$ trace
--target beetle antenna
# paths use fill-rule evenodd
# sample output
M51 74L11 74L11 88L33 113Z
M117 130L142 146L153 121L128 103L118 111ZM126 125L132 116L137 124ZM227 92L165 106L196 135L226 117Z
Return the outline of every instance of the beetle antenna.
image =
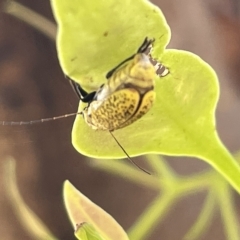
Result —
M0 121L0 125L29 125L33 124L46 122L66 118L78 115L78 114L82 114L82 112L75 112L77 113L72 113L58 116L49 118L37 119L39 120L23 121L16 122L12 121Z
M109 131L112 136L118 145L122 150L125 154L130 162L142 171L150 175L152 174L146 170L145 169L141 167L133 161L133 160L128 154L116 138L113 134L112 131Z

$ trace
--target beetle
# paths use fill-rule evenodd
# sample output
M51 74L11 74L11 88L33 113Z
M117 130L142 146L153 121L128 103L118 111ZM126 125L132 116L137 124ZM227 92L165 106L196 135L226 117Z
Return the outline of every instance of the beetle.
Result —
M140 118L149 111L152 106L155 99L154 84L154 79L156 75L156 71L148 56L144 53L153 42L153 40L146 38L136 53L122 62L117 66L107 73L106 77L108 81L104 84L96 91L88 93L77 83L73 80L69 79L74 89L81 101L89 104L83 110L81 114L86 122L92 129L113 131L128 126Z

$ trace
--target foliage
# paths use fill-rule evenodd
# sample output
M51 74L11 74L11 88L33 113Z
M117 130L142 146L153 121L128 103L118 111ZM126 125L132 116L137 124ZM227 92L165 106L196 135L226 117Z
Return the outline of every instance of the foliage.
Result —
M52 5L59 29L57 44L59 57L64 73L71 77L89 91L97 89L106 80L104 76L107 71L135 52L137 48L145 37L155 38L155 42L152 56L169 70L169 74L162 77L156 77L156 87L157 99L151 111L139 121L115 133L116 137L126 149L131 156L135 156L150 153L180 156L192 156L205 160L218 171L210 170L190 176L180 176L171 169L163 158L155 155L146 156L146 160L154 174L149 176L119 161L102 160L105 158L120 158L125 157L113 140L108 132L93 131L84 123L81 117L76 118L72 134L74 147L81 153L91 157L102 158L94 166L109 173L117 175L156 191L157 197L153 200L128 232L128 237L115 220L74 188L68 181L64 183L64 196L66 207L73 225L77 227L75 235L79 239L113 239L109 232L117 232L122 239L146 239L168 213L175 203L184 197L203 190L208 193L198 218L184 238L193 240L199 238L207 229L215 211L220 209L224 226L226 238L232 240L240 239L239 230L239 223L234 208L231 186L240 193L240 170L239 165L234 158L224 146L217 135L215 123L215 110L219 95L219 89L217 77L213 69L205 62L197 56L188 52L171 49L165 49L170 39L170 30L162 13L158 8L147 1L140 0L133 2L129 0L117 1L97 1L93 4L88 0L82 0L62 1L52 0ZM14 176L13 165L7 165L6 172L6 184L7 193L14 207L19 206L18 216L31 235L38 239L56 239L38 218L26 205L18 192ZM99 222L91 216L97 212ZM29 222L35 226L30 232ZM106 224L100 225L102 219ZM80 104L79 111L84 107ZM151 136L148 140L145 136Z

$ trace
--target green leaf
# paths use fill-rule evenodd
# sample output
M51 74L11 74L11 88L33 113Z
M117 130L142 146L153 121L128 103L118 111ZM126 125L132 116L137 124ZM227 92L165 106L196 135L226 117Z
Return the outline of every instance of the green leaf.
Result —
M95 230L103 239L108 240L116 239L121 240L128 240L127 234L125 232L122 228L111 216L81 193L68 181L65 181L64 186L64 199L65 205L71 221L74 227L80 225L78 224L86 223L90 224ZM91 239L93 238L88 238Z
M144 0L102 1L77 0L69 1L62 1L52 0L53 9L59 28L57 43L60 62L64 72L82 85L87 90L96 89L107 80L104 77L107 71L135 52L145 37L156 38L152 55L169 69L169 74L163 77L156 77L156 100L152 109L138 121L129 126L114 132L115 136L128 153L133 156L151 153L157 153L169 155L177 155L194 156L205 160L226 177L233 186L240 192L240 167L225 148L217 136L215 122L215 110L219 95L219 88L216 74L210 66L197 56L189 52L174 50L164 50L170 38L169 28L160 10L149 2ZM126 157L109 132L99 131L94 131L86 124L81 116L77 116L73 127L72 136L73 145L79 152L87 156L97 158L121 158ZM79 111L84 107L80 105Z
M75 232L75 236L80 240L103 240L105 239L101 238L94 228L89 224L87 223L83 223L78 225L76 230Z

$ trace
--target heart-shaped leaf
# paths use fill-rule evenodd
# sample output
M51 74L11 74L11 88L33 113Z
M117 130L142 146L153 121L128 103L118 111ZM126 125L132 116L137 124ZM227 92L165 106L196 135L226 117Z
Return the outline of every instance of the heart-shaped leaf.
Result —
M219 95L219 88L216 74L210 66L197 56L188 52L173 50L164 50L170 38L169 28L160 10L149 2L144 0L133 1L129 0L117 1L112 0L106 1L94 1L84 0L62 1L52 0L53 9L59 26L59 32L57 42L60 62L65 73L76 80L86 89L96 89L107 80L103 76L120 62L134 53L145 37L155 38L154 48L151 55L169 69L169 74L164 77L156 77L156 100L150 112L136 122L129 126L114 132L115 136L129 154L133 156L149 153L158 153L172 155L182 155L198 157L207 161L226 177L236 189L240 192L240 169L218 138L215 126L215 110ZM103 131L94 131L86 124L81 116L77 116L73 129L72 136L73 145L78 151L87 156L99 158L120 158L125 156L110 134Z

